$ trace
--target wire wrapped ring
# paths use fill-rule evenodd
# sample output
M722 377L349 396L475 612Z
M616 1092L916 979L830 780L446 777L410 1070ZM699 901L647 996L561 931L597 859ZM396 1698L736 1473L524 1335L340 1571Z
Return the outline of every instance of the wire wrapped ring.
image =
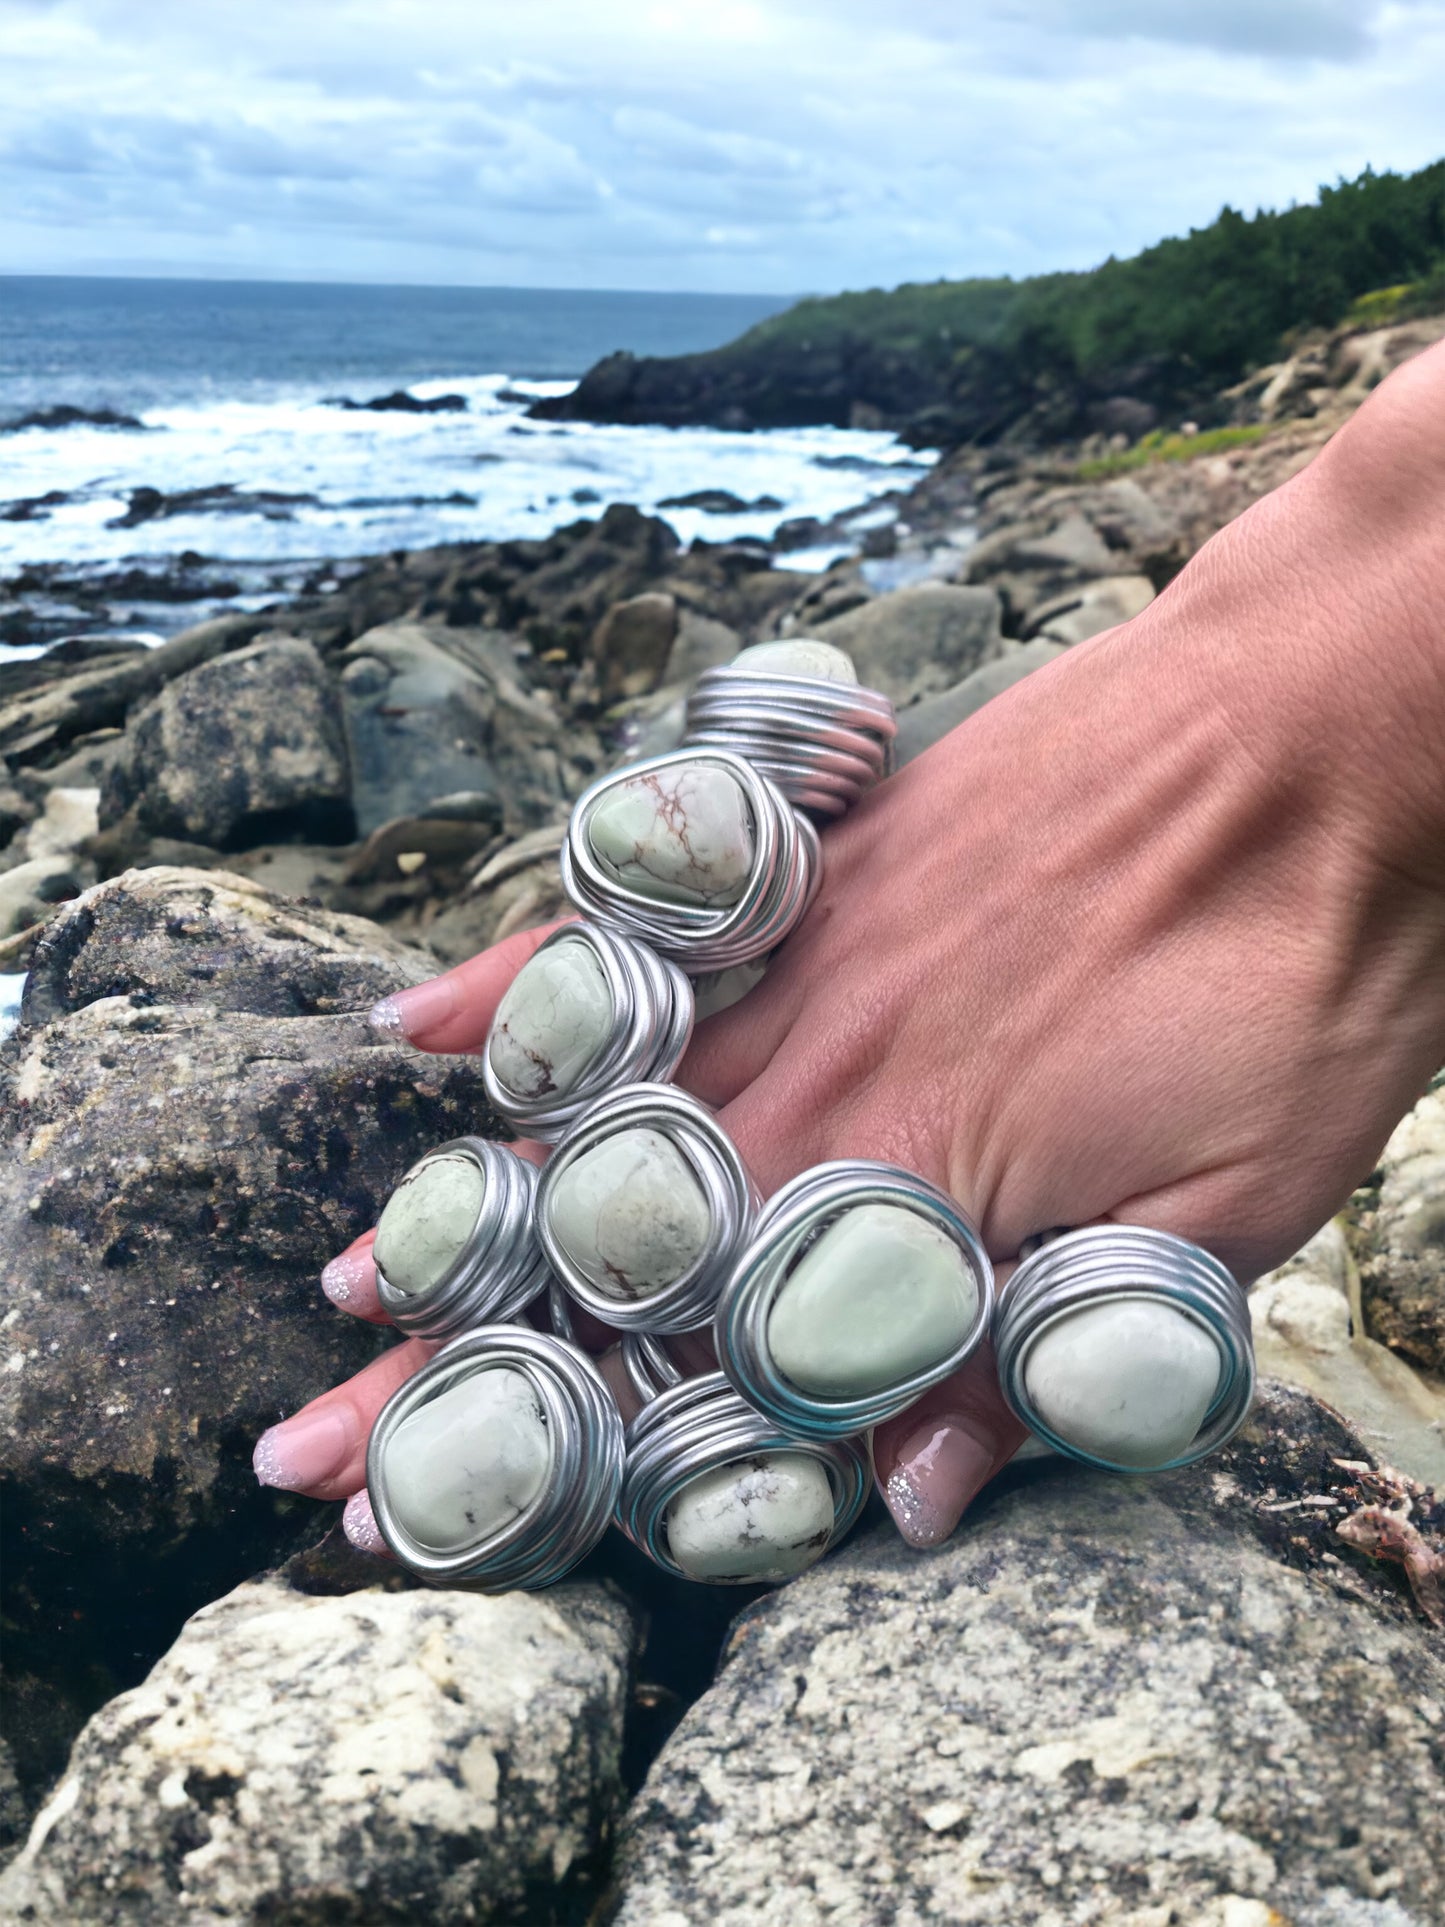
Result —
M722 1290L713 1331L720 1366L739 1393L790 1437L837 1438L864 1431L903 1410L931 1386L962 1367L988 1331L993 1306L993 1274L988 1255L971 1220L944 1191L902 1168L868 1160L837 1160L811 1168L782 1188L761 1210L751 1240ZM944 1357L892 1385L859 1396L830 1398L804 1392L779 1372L767 1345L769 1315L794 1263L811 1243L848 1210L874 1203L910 1210L946 1235L962 1252L976 1286L976 1312L965 1335Z
M405 1293L390 1283L378 1263L375 1274L380 1306L400 1329L415 1337L445 1341L465 1330L514 1318L547 1286L549 1271L536 1231L534 1202L539 1177L535 1167L506 1146L471 1136L454 1140L429 1153L419 1164L443 1157L465 1158L480 1169L484 1187L477 1217L465 1244L436 1283L424 1293Z
M430 1582L486 1592L542 1588L557 1581L598 1543L611 1520L620 1494L624 1462L624 1433L620 1414L599 1372L583 1352L557 1338L522 1325L498 1325L464 1334L447 1346L393 1395L374 1424L367 1454L367 1488L377 1523L390 1550L407 1568ZM527 1376L544 1413L551 1455L546 1481L535 1499L506 1526L460 1551L439 1552L412 1537L397 1516L388 1494L386 1456L399 1426L425 1404L477 1370L502 1365Z
M879 691L815 676L754 672L729 665L706 670L695 684L686 705L684 744L736 751L778 786L794 807L822 817L839 817L891 771L896 722L892 701Z

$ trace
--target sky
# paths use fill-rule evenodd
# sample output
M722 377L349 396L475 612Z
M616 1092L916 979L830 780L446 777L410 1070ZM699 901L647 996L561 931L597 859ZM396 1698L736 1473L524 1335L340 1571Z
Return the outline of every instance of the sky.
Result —
M1221 205L1282 207L1366 166L1410 171L1445 153L1445 0L719 0L228 0L0 0L0 272L198 275L272 279L791 293L1088 265L1211 220Z

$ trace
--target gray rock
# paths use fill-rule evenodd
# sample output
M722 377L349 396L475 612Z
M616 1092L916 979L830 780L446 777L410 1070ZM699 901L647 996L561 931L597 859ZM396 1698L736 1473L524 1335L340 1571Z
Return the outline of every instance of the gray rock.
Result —
M27 827L24 842L28 858L37 859L60 855L71 857L98 829L99 788L94 786L76 787L54 786L47 791L43 812Z
M1023 644L1007 643L1003 652L951 688L899 712L895 752L899 766L916 757L1006 689L1064 653L1064 645L1042 638Z
M48 917L57 904L77 896L94 877L94 870L72 855L47 855L22 862L0 874L0 940L16 935Z
M225 875L159 871L117 878L61 913L39 948L16 1033L0 1048L0 1289L5 1315L0 1437L7 1614L32 1670L84 1713L165 1647L185 1613L269 1561L310 1511L309 1503L256 1488L249 1455L260 1431L375 1357L383 1335L327 1309L315 1283L321 1265L372 1222L402 1173L426 1150L465 1131L495 1131L475 1059L433 1060L381 1039L357 1016L379 995L432 974L432 960L356 920L306 910ZM13 1735L27 1784L55 1770L54 1726L29 1718Z
M808 628L809 633L843 648L853 660L860 683L883 691L899 703L942 690L1002 652L999 599L991 589L935 583L874 598L846 614Z
M100 823L108 829L134 808L137 825L151 835L180 838L227 851L290 839L321 842L348 841L354 832L347 755L336 688L311 643L289 637L273 637L205 663L176 678L130 722L128 751L107 772L101 798Z
M1362 1275L1365 1319L1371 1334L1415 1364L1437 1374L1445 1373L1445 1080L1439 1081L1394 1132L1381 1158L1377 1201L1365 1229Z
M1088 582L1033 609L1024 628L1029 635L1038 634L1071 646L1134 618L1154 600L1153 584L1143 575L1113 575Z
M1445 1814L1439 1767L1445 1736L1445 1657L1426 1630L1329 1535L1351 1437L1316 1405L1278 1397L1221 1460L1141 1483L1052 1466L997 1487L950 1544L922 1557L880 1529L743 1615L718 1678L664 1748L625 1824L608 1921L620 1927L713 1921L720 1927L872 1927L872 1923L1120 1922L1120 1927L1264 1927L1272 1920L1430 1923L1445 1906ZM1324 1512L1299 1507L1313 1492Z
M625 1608L597 1586L491 1598L459 1592L361 1590L345 1596L304 1596L276 1577L247 1584L197 1613L144 1683L109 1703L87 1726L24 1851L0 1881L0 1908L6 1921L63 1921L77 1927L193 1927L197 1923L281 1921L299 1927L345 1922L435 1923L574 1919L592 1889L618 1798L618 1765L633 1631Z
M668 657L662 681L668 684L689 685L708 668L721 666L731 661L744 646L743 639L736 630L723 623L689 608L680 610L678 633Z
M558 856L566 825L553 823L519 837L486 861L469 882L466 894L445 908L427 927L427 944L447 963L461 962L517 930L544 923L566 914L570 910L561 888Z
M649 693L662 681L678 630L678 608L672 594L648 592L612 605L590 638L587 660L595 680L596 699L605 707L615 702Z

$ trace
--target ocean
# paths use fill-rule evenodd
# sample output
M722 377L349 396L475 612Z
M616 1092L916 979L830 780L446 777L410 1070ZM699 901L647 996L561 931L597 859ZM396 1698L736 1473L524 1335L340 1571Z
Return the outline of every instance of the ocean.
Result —
M824 428L743 434L528 421L528 400L562 391L612 349L669 355L719 345L787 303L777 297L174 281L0 277L0 585L32 565L62 565L74 581L127 569L159 578L181 558L207 606L121 592L107 610L114 626L168 634L215 607L259 606L316 573L317 564L442 542L540 535L618 500L666 515L682 538L768 537L789 517L829 518L913 480L929 462L885 434ZM453 397L440 412L377 410L364 405L400 391L422 401ZM846 540L797 558L818 567L849 546ZM708 505L661 506L702 489L715 492ZM135 426L96 423L105 411Z

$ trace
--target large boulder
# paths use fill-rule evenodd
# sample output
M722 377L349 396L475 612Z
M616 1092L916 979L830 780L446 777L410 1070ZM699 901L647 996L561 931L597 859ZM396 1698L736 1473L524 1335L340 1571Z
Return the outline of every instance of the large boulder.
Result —
M475 1059L428 1059L371 1031L361 1015L376 996L432 974L433 961L358 920L305 909L224 874L160 870L129 874L97 887L60 914L39 948L15 1034L0 1048L0 1270L7 1370L0 1374L0 1474L6 1482L3 1516L10 1654L27 1665L26 1718L11 1729L28 1783L56 1770L65 1724L135 1677L169 1641L186 1613L270 1561L312 1512L306 1502L258 1489L249 1465L253 1441L265 1427L374 1357L384 1337L326 1307L315 1285L320 1266L374 1219L394 1183L424 1149L464 1131L494 1129Z
M1439 1796L1445 1713L1445 1654L1405 1601L1359 1562L1333 1528L1357 1497L1359 1441L1310 1400L1268 1398L1254 1424L1222 1458L1188 1472L1135 1482L1053 1465L996 1492L945 1547L921 1557L880 1529L750 1610L735 1629L719 1680L689 1712L655 1764L625 1826L609 1920L619 1927L672 1927L705 1919L722 1927L868 1927L872 1923L1115 1922L1121 1927L1266 1927L1269 1921L1419 1927L1445 1910L1445 1803Z
M603 707L652 692L663 678L678 633L679 611L673 595L653 591L614 604L598 624L588 644L587 665L594 684L596 701Z
M815 625L811 632L843 648L853 658L861 683L885 692L899 705L947 688L1003 651L999 599L991 589L934 583L873 598L847 613Z
M275 1577L247 1584L196 1614L144 1683L109 1703L86 1727L20 1858L0 1881L3 1919L100 1927L190 1927L199 1921L334 1927L336 1923L464 1923L575 1920L595 1883L619 1797L618 1771L632 1640L631 1617L615 1596L593 1585L493 1598L458 1592L361 1590L345 1596L306 1596Z
M1437 1374L1445 1373L1445 1080L1440 1080L1395 1130L1381 1158L1376 1202L1365 1227L1362 1273L1365 1316L1372 1335L1415 1364Z
M99 810L102 829L115 825L132 809L142 831L233 851L275 841L348 841L354 830L347 756L337 689L312 645L300 638L270 637L202 664L177 677L129 722L129 749L107 771Z

